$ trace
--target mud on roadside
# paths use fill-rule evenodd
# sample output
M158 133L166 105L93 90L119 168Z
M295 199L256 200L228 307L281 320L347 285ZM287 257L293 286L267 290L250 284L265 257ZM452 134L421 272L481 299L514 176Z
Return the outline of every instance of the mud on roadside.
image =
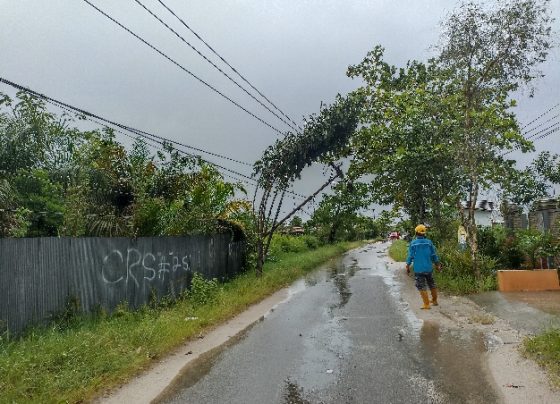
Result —
M519 352L520 344L527 335L525 331L513 328L508 322L489 313L466 297L440 295L438 300L440 304L429 310L421 310L421 301L412 279L406 275L403 264L391 261L388 266L393 272L396 280L401 284L401 303L405 310L410 310L422 323L423 333L432 333L431 338L441 342L445 346L433 345L433 355L456 355L447 362L446 366L450 371L448 376L451 383L462 384L462 388L471 388L470 384L454 378L461 374L465 361L474 359L461 354L460 346L450 352L446 352L445 342L441 335L450 334L455 336L455 341L464 338L479 338L483 345L471 342L471 348L482 349L483 368L487 381L493 385L503 403L523 404L531 402L538 403L560 403L560 391L552 387L544 370L531 360L523 358Z

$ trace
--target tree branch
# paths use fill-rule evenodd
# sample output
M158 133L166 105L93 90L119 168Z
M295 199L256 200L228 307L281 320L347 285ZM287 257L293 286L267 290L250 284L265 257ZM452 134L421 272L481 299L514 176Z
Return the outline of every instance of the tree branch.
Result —
M323 184L323 185L296 207L282 219L278 222L270 229L269 233L272 233L280 226L285 222L294 214L298 211L317 195L324 189L332 183L335 179L340 177L344 173L340 170L340 166L335 166L336 174L332 177L330 177L328 181Z

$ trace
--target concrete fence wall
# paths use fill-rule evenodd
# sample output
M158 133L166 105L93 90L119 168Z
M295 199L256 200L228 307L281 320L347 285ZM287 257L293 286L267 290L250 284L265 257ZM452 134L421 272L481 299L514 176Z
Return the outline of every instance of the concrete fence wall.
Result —
M560 201L553 199L546 200L542 200L535 203L530 212L524 213L521 208L514 206L509 207L509 211L504 218L506 227L517 230L518 229L534 229L542 231L548 231L556 236L560 236Z
M229 234L211 236L157 237L132 239L126 238L46 238L0 239L0 330L18 333L31 324L41 324L63 310L69 298L77 298L81 310L89 312L100 307L110 312L121 303L126 302L132 307L138 307L148 302L153 294L159 298L167 295L176 296L187 288L194 273L198 272L208 279L215 278L222 280L232 276L241 271L246 257L246 246L244 241L232 242Z

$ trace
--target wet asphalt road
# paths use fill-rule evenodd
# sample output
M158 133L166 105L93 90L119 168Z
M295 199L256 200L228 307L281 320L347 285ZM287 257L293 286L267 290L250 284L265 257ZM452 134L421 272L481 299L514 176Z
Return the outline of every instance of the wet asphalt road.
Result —
M218 350L187 369L172 393L164 401L171 403L424 403L497 402L494 390L484 378L481 366L481 355L484 349L480 336L470 334L454 335L438 328L437 324L423 324L416 319L399 298L398 285L387 268L384 246L377 244L356 250L333 262L291 287L291 296L241 337L236 343Z

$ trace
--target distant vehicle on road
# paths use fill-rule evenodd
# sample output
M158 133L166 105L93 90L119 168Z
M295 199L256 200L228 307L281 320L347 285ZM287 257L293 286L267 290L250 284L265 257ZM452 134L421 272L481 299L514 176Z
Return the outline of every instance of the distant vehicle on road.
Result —
M399 240L401 237L400 232L396 231L394 231L390 233L388 237L390 241Z

